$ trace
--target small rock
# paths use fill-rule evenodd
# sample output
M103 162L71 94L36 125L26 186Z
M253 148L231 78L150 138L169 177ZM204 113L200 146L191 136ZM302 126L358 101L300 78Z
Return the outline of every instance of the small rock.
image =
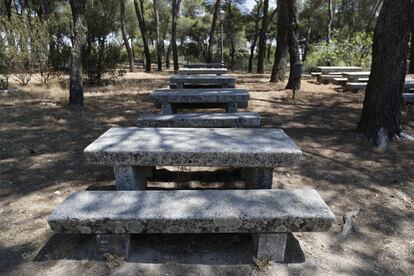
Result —
M54 194L59 195L62 193L59 191L55 191Z

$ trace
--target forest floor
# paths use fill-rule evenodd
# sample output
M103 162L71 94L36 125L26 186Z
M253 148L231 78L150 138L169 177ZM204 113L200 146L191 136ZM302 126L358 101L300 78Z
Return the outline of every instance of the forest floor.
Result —
M411 275L414 270L414 144L402 141L394 142L386 152L377 151L355 133L363 101L363 93L343 92L334 85L320 85L308 80L303 80L303 88L295 100L291 100L291 91L283 90L283 85L267 83L267 78L258 75L236 74L238 87L247 88L252 92L248 110L259 112L263 118L263 127L282 128L302 148L303 156L298 167L275 170L274 188L299 188L308 187L317 189L335 214L337 220L329 233L298 233L290 240L289 247L293 253L289 258L289 264L278 264L253 260L250 237L241 235L163 236L152 235L135 237L137 248L128 262L108 257L106 262L94 254L94 237L53 235L47 224L47 218L51 211L72 192L88 189L110 189L115 187L111 168L88 165L83 155L83 148L112 126L134 126L139 115L158 111L147 99L148 95L156 87L167 87L168 73L154 74L135 73L129 74L116 84L103 87L86 87L85 108L72 110L67 107L66 91L59 88L47 89L35 84L14 95L0 96L0 275L266 275ZM171 180L150 182L151 187L192 188L239 187L243 185L230 170L204 172L201 179L193 179L191 173L184 177L170 172ZM341 235L344 214L358 208L359 212L353 220L354 228L347 236ZM414 109L403 107L403 127L409 133L414 136Z

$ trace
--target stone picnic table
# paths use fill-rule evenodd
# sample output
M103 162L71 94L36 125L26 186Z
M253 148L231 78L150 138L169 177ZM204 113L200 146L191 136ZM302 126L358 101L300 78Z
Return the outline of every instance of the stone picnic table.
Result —
M181 107L192 108L218 108L225 108L227 113L228 112L232 113L237 112L237 108L243 108L247 107L250 95L248 91L244 89L224 88L216 88L212 89L159 89L150 94L149 99L157 106L161 106L162 114L167 115L176 113L176 109Z
M360 78L369 78L370 74L370 72L368 71L361 71L357 72L344 72L342 73L343 77L347 78L348 82L359 82Z
M90 164L111 166L113 167L118 190L142 190L146 189L148 177L156 166L194 166L242 168L242 176L246 183L246 187L259 189L261 188L272 189L273 167L282 167L295 166L299 161L302 152L282 129L265 129L255 128L249 129L227 128L145 128L129 127L125 128L117 127L108 130L83 151Z
M183 75L200 75L204 74L205 75L220 75L225 74L228 72L226 68L181 68L178 70L178 74Z
M225 68L225 65L222 63L201 63L195 64L197 63L194 63L190 64L184 64L183 67L186 68Z
M193 86L200 87L208 85L211 86L227 88L234 88L236 80L233 76L229 76L213 75L215 76L207 75L182 75L178 74L170 76L170 88L183 88L188 85Z
M349 66L317 66L318 70L324 75L326 75L330 74L334 72L342 73L343 72L351 72L362 71L362 69L361 67Z

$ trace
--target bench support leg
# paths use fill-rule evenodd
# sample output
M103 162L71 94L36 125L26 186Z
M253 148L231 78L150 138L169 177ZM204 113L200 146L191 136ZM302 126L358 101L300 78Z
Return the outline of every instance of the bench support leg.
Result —
M242 177L243 179L246 183L246 188L249 189L272 189L273 175L273 168L268 168L264 167L262 168L242 168Z
M276 262L284 262L285 256L285 252L287 240L287 233L281 233L279 234L254 234L253 239L256 257L259 259L268 259L272 260Z
M184 89L184 83L176 83L176 89Z
M170 103L162 103L161 110L162 110L162 114L164 115L168 115L175 114L176 112L176 111L172 104Z
M152 167L147 167L125 166L114 166L114 173L116 182L117 190L145 190L147 187L147 178L152 175Z
M226 112L229 113L237 113L238 104L236 103L228 103L226 107Z
M97 234L96 239L98 247L98 252L103 256L106 254L108 254L126 259L127 261L130 247L130 234Z

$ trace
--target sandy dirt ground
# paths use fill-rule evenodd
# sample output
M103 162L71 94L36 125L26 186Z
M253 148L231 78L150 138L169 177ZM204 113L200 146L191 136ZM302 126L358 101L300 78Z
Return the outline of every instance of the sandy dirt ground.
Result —
M354 132L362 108L363 93L343 92L335 85L319 85L310 80L303 80L303 88L294 101L290 99L291 91L283 90L282 84L269 84L264 76L237 74L239 87L246 87L252 92L248 110L260 112L263 118L263 127L282 128L302 148L303 156L298 167L275 169L273 188L299 188L308 187L317 189L335 214L337 220L329 233L297 233L289 239L289 253L285 264L254 260L250 237L243 235L151 235L134 237L134 251L129 262L95 254L93 236L53 235L47 224L47 215L72 192L88 189L114 189L112 168L88 165L83 155L83 149L107 129L114 126L134 126L139 114L159 112L148 100L148 95L154 88L167 87L169 73L157 74L133 73L113 85L86 88L85 108L72 110L67 107L66 90L57 87L47 88L34 84L20 92L0 97L0 275L412 275L414 268L414 143L396 141L386 152L378 152ZM229 169L200 172L181 168L165 168L149 185L154 188L244 188L236 172ZM354 229L346 236L341 235L344 214L359 208L359 212L353 220ZM409 107L403 107L403 127L409 133L414 136L414 111Z

